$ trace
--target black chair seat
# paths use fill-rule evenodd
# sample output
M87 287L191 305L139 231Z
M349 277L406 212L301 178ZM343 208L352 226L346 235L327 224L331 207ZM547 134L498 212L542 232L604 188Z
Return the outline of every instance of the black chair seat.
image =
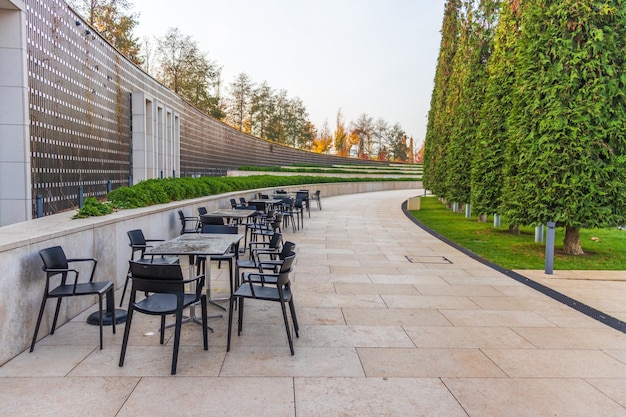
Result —
M114 286L110 280L105 282L80 283L75 286L73 285L61 285L49 292L49 297L60 297L85 295L96 294L101 294L105 293L110 290Z
M281 301L277 287L273 286L255 286L252 288L254 284L250 282L244 282L235 292L235 296L239 297L254 298L267 301ZM283 290L284 301L289 302L291 298L291 290L285 287ZM275 277L272 281L275 285L277 281Z
M168 294L156 293L158 294L153 294L141 301L135 303L134 306L135 310L143 313L156 315L174 313L177 307L177 297L173 294ZM196 301L196 294L184 294L183 301L184 305L190 305Z

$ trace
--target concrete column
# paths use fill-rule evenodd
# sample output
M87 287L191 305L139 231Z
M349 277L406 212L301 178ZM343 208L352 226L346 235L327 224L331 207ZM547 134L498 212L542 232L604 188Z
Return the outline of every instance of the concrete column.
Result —
M26 24L25 3L21 0L0 0L0 227L32 219L31 168L31 158L29 124L29 109Z

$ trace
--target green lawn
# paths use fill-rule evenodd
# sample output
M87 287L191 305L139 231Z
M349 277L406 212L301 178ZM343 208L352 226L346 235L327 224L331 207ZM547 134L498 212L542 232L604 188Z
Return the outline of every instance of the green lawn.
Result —
M452 241L486 259L507 269L545 269L545 243L535 243L534 227L522 228L520 235L513 235L508 232L508 225L503 218L500 228L493 228L493 217L488 218L487 222L480 222L477 217L466 219L464 213L454 213L435 197L421 197L421 210L410 212L414 217L429 228ZM582 246L586 254L582 256L566 256L562 254L563 228L557 228L554 267L557 270L626 270L626 231L617 228L605 229L583 229L580 234Z

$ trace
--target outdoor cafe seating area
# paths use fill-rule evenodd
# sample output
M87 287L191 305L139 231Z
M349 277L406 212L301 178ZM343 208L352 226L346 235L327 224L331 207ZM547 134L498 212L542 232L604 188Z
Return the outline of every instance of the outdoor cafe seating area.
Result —
M129 250L129 264L120 299L119 308L115 308L114 287L112 281L94 282L97 260L68 258L59 246L39 251L47 277L39 317L30 350L34 350L42 317L49 297L57 299L55 315L50 334L54 334L62 299L66 297L97 294L99 298L98 313L91 316L91 321L99 326L101 351L103 347L103 325L110 325L115 335L117 326L125 322L119 362L120 367L124 366L127 351L133 349L132 323L138 313L159 317L159 342L164 345L166 328L174 327L171 374L176 375L182 327L186 323L199 325L198 335L202 335L204 350L208 350L208 333L213 331L208 319L224 319L224 313L228 313L228 339L227 350L230 350L233 321L237 315L237 335L243 331L244 313L244 299L271 301L280 304L291 356L295 354L292 333L299 337L295 300L297 295L292 294L290 278L295 268L296 245L286 239L284 228L289 225L290 233L295 233L304 227L304 210L310 218L310 200L308 191L299 191L293 196L285 192L270 196L262 194L250 201L231 199L231 206L210 211L199 206L197 216L177 210L181 228L180 235L168 240L151 236L146 238L142 229L127 230ZM212 265L216 263L218 272L227 271L227 296L220 298L212 296ZM72 262L92 261L91 273L87 280L81 278L78 270L70 268ZM195 311L200 308L200 319ZM107 306L102 304L106 296Z

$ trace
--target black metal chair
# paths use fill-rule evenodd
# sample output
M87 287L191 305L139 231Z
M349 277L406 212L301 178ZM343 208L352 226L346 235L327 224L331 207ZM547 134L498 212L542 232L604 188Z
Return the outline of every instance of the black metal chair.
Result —
M259 268L258 260L259 258L258 254L262 253L271 255L272 254L276 255L281 252L282 234L277 233L272 236L269 242L258 241L258 242L250 242L249 259L238 259L235 264L236 268L235 275L235 288L238 288L239 278L239 269L253 269L258 270Z
M131 248L131 255L130 260L145 263L172 264L178 263L179 261L178 257L172 256L169 257L161 256L145 258L145 250L152 247L149 243L158 242L163 242L163 239L146 239L141 229L135 229L127 232L129 239L129 245ZM129 267L121 297L120 306L122 306L129 280L131 271ZM135 259L136 253L139 253L139 257Z
M310 200L309 191L307 190L300 190L296 192L296 199L298 200L302 200L303 204L303 210L305 207L308 212L309 218L310 216Z
M74 258L68 259L60 246L55 246L38 251L43 263L42 269L46 274L46 282L42 301L31 345L30 352L34 350L40 325L48 298L57 298L57 302L54 317L50 334L54 334L60 309L62 298L67 297L93 295L98 295L99 305L100 349L103 349L103 323L104 315L102 301L105 295L107 299L107 303L114 307L114 287L111 281L94 282L94 275L97 264L97 260L93 258ZM93 262L89 279L85 282L79 282L79 270L70 268L68 264L76 262ZM113 315L111 323L113 333L115 333L115 309L111 308ZM51 283L51 278L60 275L60 283L55 286ZM72 281L70 275L74 276Z
M237 275L241 269L248 269L252 271L245 271L238 275L236 284L237 288L241 282L251 281L256 282L261 282L256 277L262 273L276 273L282 265L286 257L288 257L294 250L296 245L293 242L287 241L283 244L282 249L270 250L265 251L261 250L255 251L254 258L250 264L244 264L238 265ZM275 284L275 280L267 278L265 283Z
M321 197L320 198L321 190L316 190L315 193L313 193L310 199L313 201L315 201L317 205L319 210L322 210Z
M278 233L282 233L283 217L283 213L277 212L274 216L268 223L261 223L259 227L251 229L251 242L258 241L259 237L265 240L269 240L273 234Z
M234 282L234 267L239 257L239 242L231 247L229 251L222 255L213 255L210 257L210 261L218 261L218 268L221 267L221 261L227 261L229 269L229 281L231 293L232 293ZM204 224L200 233L238 234L238 227L230 225L210 225ZM207 266L207 261L206 256L197 256L197 268L198 274L205 274ZM207 291L210 295L210 282L207 282ZM225 310L225 308L212 302L212 304ZM210 263L208 267L210 268Z
M204 274L190 279L184 279L179 265L159 264L149 264L130 261L132 284L128 312L119 362L119 366L123 367L134 311L150 315L159 315L161 319L160 328L160 343L164 345L164 335L166 315L175 314L174 339L171 369L171 375L176 374L177 363L184 308L198 302L201 302L202 324L204 350L208 350L207 307L207 297L202 292L205 282ZM185 284L195 284L195 293L185 293ZM138 291L152 294L137 302L136 295Z
M181 223L181 234L192 233L197 233L199 227L198 222L198 218L193 216L186 216L182 210L178 210L179 219Z
M295 215L295 200L290 198L284 198L282 202L280 211L283 215L283 227L287 227L291 223L293 232L296 232L296 223L299 230L300 225L299 221L299 217Z
M243 328L244 299L253 299L276 302L280 302L291 354L294 355L294 350L288 317L286 311L286 305L289 305L295 333L296 337L299 337L299 328L296 315L290 283L289 276L292 271L292 267L296 254L292 252L284 260L278 273L262 273L256 274L259 282L249 281L243 282L239 288L231 295L229 306L229 319L228 328L227 351L230 350L234 306L237 301L239 305L238 312L238 335L240 335ZM265 285L265 281L270 279L274 281L274 285Z

